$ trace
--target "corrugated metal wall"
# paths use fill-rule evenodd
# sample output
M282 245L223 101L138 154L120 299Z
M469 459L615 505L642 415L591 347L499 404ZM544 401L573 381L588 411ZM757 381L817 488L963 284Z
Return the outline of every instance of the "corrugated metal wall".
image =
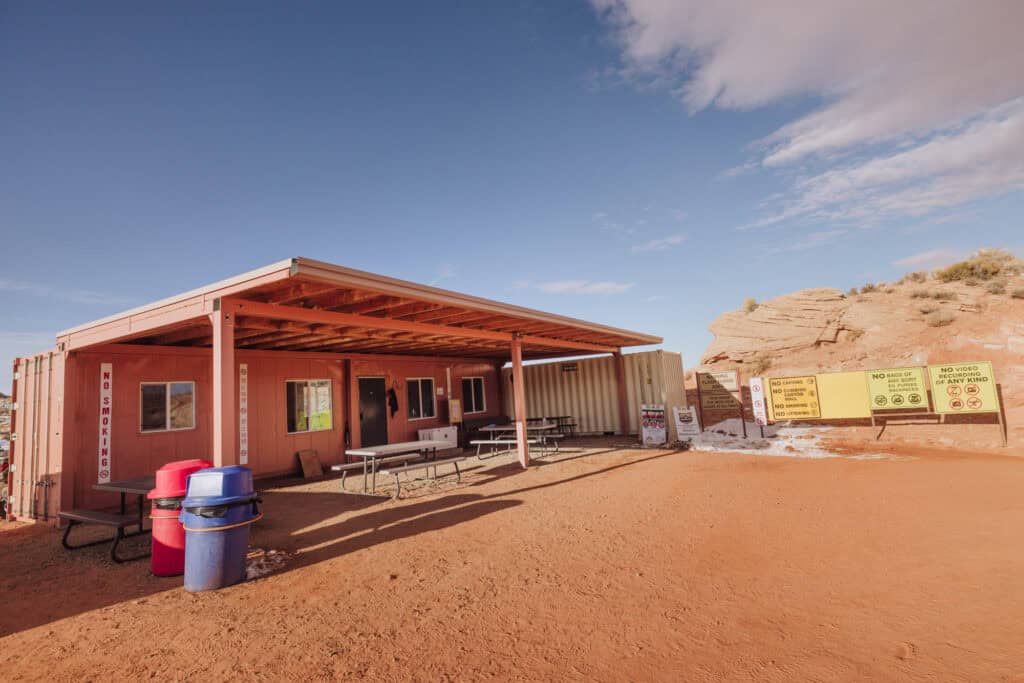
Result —
M59 506L61 461L63 388L63 355L55 350L19 360L16 366L13 397L15 404L12 426L12 471L10 475L10 513L19 518L53 519Z
M617 433L620 429L615 361L611 355L589 359L533 364L524 367L527 417L571 415L577 424L577 432L584 434ZM681 354L661 350L624 355L624 360L629 418L628 433L638 433L640 405L644 403L664 404L670 409L674 405L686 407L686 401ZM503 388L508 415L514 417L514 403L511 390L511 368L503 370Z

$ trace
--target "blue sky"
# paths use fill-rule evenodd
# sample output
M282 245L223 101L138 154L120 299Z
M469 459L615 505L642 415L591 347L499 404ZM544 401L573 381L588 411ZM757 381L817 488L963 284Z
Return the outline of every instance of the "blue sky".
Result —
M702 16L701 3L586 2L304 4L260 3L7 3L0 17L0 224L5 258L0 287L6 306L0 352L5 359L46 348L56 331L287 257L305 256L656 334L692 367L709 341L708 322L750 296L763 299L804 287L852 287L943 262L982 246L1021 247L1020 104L1019 77L992 72L988 92L964 92L942 120L902 119L837 140L822 134L885 118L884 94L903 90L896 76L856 91L873 71L851 48L820 40L825 73L798 68L816 55L786 53L805 31L852 23L830 15L751 47L746 17ZM897 65L906 39L872 47ZM982 25L971 39L1014 23L1003 16ZM1002 152L971 156L998 133ZM889 71L918 84L923 75L893 67ZM0 388L11 384L7 359L0 368ZM1018 52L989 58L1022 65ZM971 175L976 168L997 169L996 178ZM931 110L928 92L913 94Z

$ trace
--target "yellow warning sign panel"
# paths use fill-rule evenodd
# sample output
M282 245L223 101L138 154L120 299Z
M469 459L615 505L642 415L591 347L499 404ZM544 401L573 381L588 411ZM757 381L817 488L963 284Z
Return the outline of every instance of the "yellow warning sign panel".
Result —
M871 370L866 372L872 410L923 408L928 407L924 369L917 367Z
M768 379L769 408L771 421L809 419L819 419L821 415L819 396L816 376L773 378Z
M837 373L820 373L816 375L820 407L821 419L847 419L872 417L867 387L862 370Z
M989 362L975 362L937 365L928 366L928 372L932 390L936 413L946 414L999 412L999 402L993 368Z

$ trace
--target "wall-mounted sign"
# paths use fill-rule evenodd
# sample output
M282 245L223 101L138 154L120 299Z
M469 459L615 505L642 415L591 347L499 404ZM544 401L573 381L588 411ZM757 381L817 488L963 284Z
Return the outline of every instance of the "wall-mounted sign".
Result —
M813 375L796 377L769 378L768 382L771 401L771 415L772 421L799 419L818 419L821 415L820 404L817 386L817 378Z
M990 362L975 362L927 366L936 413L944 414L999 412L1000 408L993 368Z
M757 424L765 427L768 423L767 400L765 393L763 379L759 377L754 377L749 380L753 415Z
M928 405L924 370L918 367L910 367L867 371L870 405L873 410L919 408L927 408Z
M112 459L111 443L112 421L112 363L100 363L99 421L98 462L97 484L109 483L111 479Z
M561 363L561 372L578 372L578 364L574 362L572 363Z
M690 440L694 437L700 435L701 429L696 410L693 406L685 407L674 406L672 407L677 437L680 441L685 440Z
M458 424L463 421L462 400L453 398L448 400L449 424Z
M643 404L641 408L641 436L643 445L648 446L664 445L667 441L665 405Z
M239 465L248 465L249 454L248 449L248 371L247 364L241 363L239 366Z

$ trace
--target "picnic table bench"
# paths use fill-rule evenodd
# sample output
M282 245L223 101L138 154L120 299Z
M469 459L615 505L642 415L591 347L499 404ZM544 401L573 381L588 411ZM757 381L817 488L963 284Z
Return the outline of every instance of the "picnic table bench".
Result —
M378 469L378 464L384 459L396 456L410 456L406 459L436 459L436 453L439 449L443 450L451 447L450 442L439 440L418 440L345 450L345 455L362 458L363 484L363 492L376 493L376 476ZM335 470L345 473L353 468L346 468ZM368 489L368 474L372 483Z
M438 466L450 464L454 465L455 474L458 481L461 481L461 473L457 464L467 459L467 456L458 456L439 460L426 460L414 462L397 467L380 470L379 473L384 476L394 476L395 480L395 492L393 498L398 499L400 495L400 482L399 475L402 473L422 469L426 469L429 477L430 468L434 468L434 476L431 478L435 480L438 478L437 470Z
M364 470L366 466L364 462L356 462L332 465L329 469L334 472L341 472L342 476L340 482L342 492L348 492L345 486L345 482L348 472L359 470ZM399 462L408 462L414 460L419 460L421 456L417 453L408 453L410 454L398 455L377 459L378 464L389 464Z
M517 439L501 438L496 438L494 439L480 439L470 441L470 445L477 447L476 458L484 459L480 452L483 445L491 445L490 454L486 457L491 457L500 452L510 450L517 445ZM528 439L527 442L530 445L535 445L540 442L536 439ZM508 447L500 450L494 446L505 446Z
M111 541L110 558L117 563L147 557L149 553L141 554L131 558L120 558L117 554L118 545L123 539L147 533L151 530L144 529L145 507L145 496L155 485L155 476L145 476L136 478L95 484L93 488L98 491L115 492L120 494L120 514L100 510L78 509L58 512L58 518L67 522L62 539L62 545L70 551ZM113 537L80 544L70 544L69 539L72 528L82 524L95 524L112 528L116 531ZM137 514L127 514L126 497L130 492L138 496ZM124 530L132 526L137 527L136 531L129 533Z
M70 551L113 541L110 548L110 558L116 563L121 563L131 559L141 559L150 553L131 558L122 558L118 556L117 549L120 542L125 538L140 535L148 532L142 528L132 533L126 533L125 528L139 525L139 520L135 515L114 513L97 510L78 509L67 511L58 512L58 517L68 522L62 537L62 545ZM72 544L68 540L72 529L78 524L95 524L115 528L115 535L111 538L104 538L86 543Z

